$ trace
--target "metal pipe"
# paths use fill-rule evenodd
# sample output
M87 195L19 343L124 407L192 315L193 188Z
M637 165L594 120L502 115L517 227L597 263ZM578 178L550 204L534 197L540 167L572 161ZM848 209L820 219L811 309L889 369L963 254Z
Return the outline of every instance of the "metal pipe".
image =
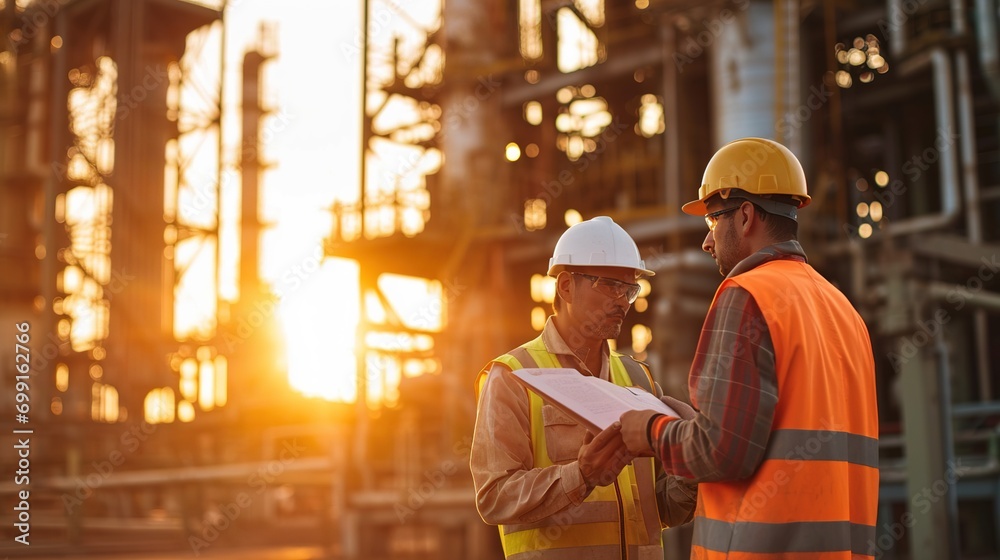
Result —
M666 216L674 216L679 215L680 203L680 127L678 121L679 112L677 102L678 83L677 68L674 62L676 37L673 18L663 18L660 27L660 35L662 47L662 61L663 83L662 90L664 109L664 115L673 122L666 122L664 137L664 166L665 200L668 209Z
M963 36L967 30L965 4L965 0L951 0L950 4L951 10L951 14L952 32L959 37Z
M976 14L975 21L981 71L995 100L1000 102L1000 37L998 37L998 13L995 0L975 0L975 10Z
M907 234L949 226L957 219L961 211L961 203L959 194L958 155L953 141L940 150L940 177L942 192L942 211L936 214L913 217L888 224L884 231L891 236ZM955 105L952 89L951 60L943 47L936 47L912 57L903 63L902 74L910 74L930 65L932 69L935 94L935 114L938 131L950 136L955 129L955 118L952 110Z
M932 282L927 285L928 293L932 299L946 301L950 298L960 293L963 301L972 306L995 312L1000 313L1000 294L992 292L981 291L973 292L961 285L955 285L942 282Z
M959 51L956 55L958 90L958 109L960 132L962 173L966 208L966 221L967 235L970 242L975 243L982 243L982 228L980 206L977 151L972 83L969 67L968 56L965 52Z
M952 416L952 402L948 351L948 347L944 339L944 329L937 329L935 336L935 351L937 355L937 365L936 369L941 410L941 426L945 464L951 466L955 461L954 439ZM948 532L948 543L952 558L960 558L958 538L959 533L958 520L958 501L955 481L944 477L948 488L946 496L948 512L948 521L950 528Z
M890 32L887 33L889 41L890 51L894 57L898 58L902 56L906 46L905 27L906 15L902 9L902 4L903 0L887 0L886 9Z
M981 243L983 239L980 191L978 172L977 149L972 90L972 84L967 53L958 50L956 57L958 88L958 111L959 117L963 183L966 209L965 214L968 240L972 243ZM988 345L989 340L987 315L983 309L977 309L973 315L973 330L976 368L980 387L979 398L986 402L992 398L992 379L989 369ZM961 20L961 25L956 25L964 30L964 18L957 9L953 15L953 20Z
M952 416L955 418L985 416L990 416L1000 414L1000 402L994 401L988 401L990 402L970 403L955 404L952 408Z

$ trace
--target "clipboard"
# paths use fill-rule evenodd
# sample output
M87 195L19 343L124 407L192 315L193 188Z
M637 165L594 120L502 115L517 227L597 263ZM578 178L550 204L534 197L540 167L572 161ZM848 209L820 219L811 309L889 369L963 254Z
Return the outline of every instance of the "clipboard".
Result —
M526 368L511 371L517 381L540 396L548 403L560 409L596 435L620 419L621 414L629 410L649 410L676 417L681 416L658 398L639 387L623 387L596 377L585 375L573 368Z

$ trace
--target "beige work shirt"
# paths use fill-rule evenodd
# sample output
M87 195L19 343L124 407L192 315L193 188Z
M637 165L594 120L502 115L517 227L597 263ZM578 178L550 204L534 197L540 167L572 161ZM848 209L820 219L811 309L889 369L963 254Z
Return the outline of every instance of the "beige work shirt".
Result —
M576 458L586 431L582 426L575 426L581 432L574 437L547 438L549 455L555 465L539 469L533 469L533 455L529 422L529 402L524 387L517 382L506 366L494 364L489 372L480 397L471 453L470 463L477 494L477 507L485 522L496 525L532 523L555 514L571 505L578 505L587 497L587 489ZM550 316L542 332L542 339L547 349L558 356L559 362L565 367L571 367L587 375L594 375L576 355L560 335ZM601 369L595 375L608 381L610 348L605 340L601 350Z

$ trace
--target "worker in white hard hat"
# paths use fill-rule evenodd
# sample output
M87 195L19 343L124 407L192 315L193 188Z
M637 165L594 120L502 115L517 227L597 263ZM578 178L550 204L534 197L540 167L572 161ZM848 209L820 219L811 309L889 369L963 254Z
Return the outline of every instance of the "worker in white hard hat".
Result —
M878 494L878 425L873 354L866 325L845 296L811 267L797 238L798 210L809 203L804 172L794 153L774 141L749 137L724 145L707 164L698 199L683 206L683 212L704 217L709 228L702 247L716 259L723 276L704 323L688 378L692 406L671 401L676 417L648 411L630 411L621 416L623 440L634 455L658 457L666 471L700 482L690 558L795 558L799 560L848 560L873 557Z
M493 360L481 370L476 383L478 410L470 460L477 496L477 507L484 521L498 526L507 559L574 560L581 558L662 558L661 529L691 521L697 486L663 474L651 458L636 459L625 446L617 423L597 435L589 434L586 428L515 381L511 370L534 367L568 368L626 387L636 386L659 395L660 391L645 365L611 349L607 340L618 337L626 314L639 293L638 278L655 274L646 267L632 238L608 217L599 217L571 226L558 240L547 272L557 280L553 312L539 337Z

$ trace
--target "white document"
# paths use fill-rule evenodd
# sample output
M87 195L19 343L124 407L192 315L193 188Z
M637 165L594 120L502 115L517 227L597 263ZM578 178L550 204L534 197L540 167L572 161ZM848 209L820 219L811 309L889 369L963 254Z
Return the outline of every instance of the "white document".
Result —
M547 402L559 408L596 434L618 421L623 413L629 410L651 410L671 416L680 417L678 413L658 398L641 388L637 387L626 388L592 376L584 375L574 369L566 368L526 368L513 371L515 378L529 389L537 393Z

